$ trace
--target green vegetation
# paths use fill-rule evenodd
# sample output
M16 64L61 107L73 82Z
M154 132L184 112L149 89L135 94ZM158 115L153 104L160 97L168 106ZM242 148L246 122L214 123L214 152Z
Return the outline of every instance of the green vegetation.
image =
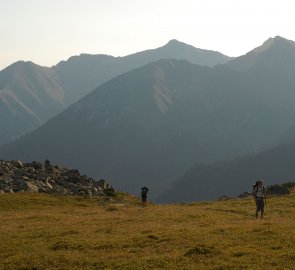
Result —
M176 205L150 205L143 209L138 199L119 193L115 196L96 199L77 197L67 197L43 194L0 194L0 269L138 269L214 269L218 270L233 269L294 269L295 261L295 193L288 195L268 198L264 220L254 219L254 201L250 198Z
M272 185L267 187L267 193L273 195L282 195L291 193L291 192L295 185L295 182L288 182L280 185L278 184Z

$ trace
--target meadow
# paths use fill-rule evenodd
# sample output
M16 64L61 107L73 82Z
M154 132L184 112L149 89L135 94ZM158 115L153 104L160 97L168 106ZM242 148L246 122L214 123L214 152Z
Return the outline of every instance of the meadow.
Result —
M142 208L138 199L118 192L115 197L93 198L59 196L46 194L20 193L16 194L0 194L0 269L110 269L213 269L217 270L234 269L295 269L295 194L270 197L267 201L265 219L255 219L254 214L255 209L253 198L247 198L185 204L165 205L149 204L146 208Z

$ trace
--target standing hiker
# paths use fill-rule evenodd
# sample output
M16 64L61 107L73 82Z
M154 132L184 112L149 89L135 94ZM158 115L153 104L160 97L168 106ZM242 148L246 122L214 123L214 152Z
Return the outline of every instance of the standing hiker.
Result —
M255 182L255 185L253 185L253 194L256 204L256 213L255 215L257 219L258 217L258 212L261 212L261 216L259 217L263 218L264 212L264 207L266 203L266 192L265 188L263 184L263 180L262 180Z
M148 188L144 186L144 187L141 188L141 192L142 206L145 207L147 202L147 194L149 190Z

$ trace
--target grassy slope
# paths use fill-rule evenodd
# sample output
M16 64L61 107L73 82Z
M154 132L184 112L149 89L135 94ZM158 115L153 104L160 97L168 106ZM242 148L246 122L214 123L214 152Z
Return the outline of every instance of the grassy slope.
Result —
M0 194L0 269L220 269L294 269L295 261L295 193L287 196L268 198L265 219L259 220L253 219L254 201L249 199L207 202L185 205L151 205L143 209L135 198L128 198L126 202L121 195L112 201L108 201L75 197L63 197L41 194Z

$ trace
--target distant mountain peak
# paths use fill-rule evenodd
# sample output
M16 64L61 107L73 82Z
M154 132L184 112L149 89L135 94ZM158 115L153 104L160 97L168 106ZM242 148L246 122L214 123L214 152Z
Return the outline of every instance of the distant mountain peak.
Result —
M272 48L276 48L285 47L283 48L290 47L295 47L295 42L292 41L287 39L280 36L276 36L273 38L271 37L266 40L262 45L254 49L253 52L258 53L260 53Z
M243 71L248 70L253 67L257 65L264 66L268 65L269 66L277 66L278 61L282 63L286 64L286 60L290 59L292 62L295 57L295 42L287 39L280 36L274 36L276 37L271 37L264 41L262 45L250 51L246 54L239 57L227 63L227 67L228 66L236 70ZM276 65L273 64L276 63Z
M273 38L275 40L287 40L287 39L282 37L278 35Z
M280 46L284 46L293 47L294 49L295 45L295 42L291 40L289 40L280 36L277 36L273 38L273 45Z
M169 45L180 44L184 44L176 39L170 39L172 40L168 41L167 45L168 45L171 44Z
M192 46L187 44L176 39L171 39L173 40L167 41L169 42L162 47L177 47L175 48L183 46L195 48Z
M29 67L37 65L31 61L25 61L21 60L19 61L18 61L12 64L11 66L20 67Z
M41 67L30 61L26 61L20 60L10 65L3 70L3 72L6 72L6 74L11 74L16 71L25 70L31 70L35 67Z

